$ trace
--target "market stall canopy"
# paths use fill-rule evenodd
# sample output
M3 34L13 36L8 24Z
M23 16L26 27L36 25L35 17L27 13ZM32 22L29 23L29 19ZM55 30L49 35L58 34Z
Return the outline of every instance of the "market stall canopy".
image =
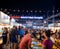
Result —
M6 14L0 11L0 23L2 23L9 24L10 22L10 17Z

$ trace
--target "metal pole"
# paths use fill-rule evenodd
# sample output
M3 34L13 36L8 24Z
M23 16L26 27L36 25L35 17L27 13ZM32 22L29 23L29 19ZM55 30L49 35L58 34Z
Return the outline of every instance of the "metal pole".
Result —
M55 8L53 6L53 18L54 28L55 26L55 22L54 13L55 11L54 10Z
M56 7L53 7L53 19L54 29L55 31L55 15L54 17L55 11L54 12L55 8Z
M48 17L49 11L47 11L47 19ZM47 25L48 25L48 19L47 21ZM49 26L47 26L47 27L48 27Z

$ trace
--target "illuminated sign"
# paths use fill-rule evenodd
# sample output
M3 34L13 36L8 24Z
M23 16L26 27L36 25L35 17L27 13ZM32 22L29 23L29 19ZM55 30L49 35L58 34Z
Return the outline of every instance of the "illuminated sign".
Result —
M43 16L10 16L10 18L16 18L27 19L43 19Z
M10 18L20 18L20 16L10 16Z
M32 16L34 17L28 16L21 16L21 19L43 19L43 17L39 16L41 17Z

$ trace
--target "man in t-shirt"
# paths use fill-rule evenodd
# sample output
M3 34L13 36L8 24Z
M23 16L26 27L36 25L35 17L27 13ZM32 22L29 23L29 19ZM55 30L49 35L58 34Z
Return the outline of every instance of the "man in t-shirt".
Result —
M31 44L32 40L31 35L32 37L32 30L28 30L28 34L24 35L24 36L21 41L19 45L19 48L22 49L26 49L31 48Z
M19 26L19 31L20 39L22 39L22 37L23 37L25 33L24 28Z

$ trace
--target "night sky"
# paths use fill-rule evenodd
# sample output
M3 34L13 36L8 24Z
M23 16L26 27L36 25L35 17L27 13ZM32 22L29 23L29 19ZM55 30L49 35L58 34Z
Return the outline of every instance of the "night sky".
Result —
M59 10L60 13L60 1L58 0L7 0L9 1L4 0L0 0L0 8L7 9L8 9L9 12L11 13L9 14L16 15L22 15L22 13L21 13L23 9L24 11L25 9L25 13L23 13L25 15L31 15L29 14L34 15L45 15L45 19L46 17L47 10L48 11L50 11L50 13L48 14L53 15L51 13L53 12L51 12L53 9L53 7L55 7L55 11L58 10ZM33 14L29 13L31 14L28 13L26 14L26 10L30 10L29 11L33 10L34 11L36 10L40 11L38 10L45 11L45 14L44 12L38 13L39 12L35 13L33 12ZM9 9L10 9L15 10L13 9L18 10L18 9L21 10L21 12L20 13L12 11L10 11L9 10ZM7 13L6 11L5 13ZM4 11L4 10L3 9L3 11Z
M60 13L60 4L59 0L7 0L9 1L4 0L0 0L0 8L3 8L2 12L3 11L4 12L4 9L8 9L8 11L4 13L11 12L10 13L10 14L17 15L22 15L22 12L24 10L26 11L24 12L23 13L25 15L37 15L35 14L40 15L38 14L43 15L45 14L46 16L47 11L50 11L50 13L48 14L52 15L53 6L55 9L54 9L56 13L56 10L59 10ZM36 11L34 10L40 11L38 10L44 11L46 12L38 13L39 12L35 13L33 11L33 14L29 13L31 14L25 12L27 11L28 9L30 13L31 10ZM16 10L20 9L18 10L22 10L21 11L20 13L12 11L15 9ZM10 11L9 10L9 9L13 9Z
M47 10L45 9L50 9L54 6L58 9L59 8L58 4L59 4L57 0L8 0L6 3L6 0L2 1L0 0L0 7L7 8L15 8L28 9L42 9ZM2 4L3 4L3 5L2 6Z
M4 0L0 0L0 8L4 8L3 9L4 12L4 9L8 9L8 10L10 13L11 14L15 15L13 14L18 15L20 14L21 16L22 13L17 14L17 12L14 13L13 11L14 9L17 10L19 9L20 11L21 9L21 13L24 9L25 11L25 13L23 14L27 15L25 14L28 9L30 12L31 10L36 11L34 10L40 11L38 10L45 11L45 13L41 12L44 14L48 13L46 12L48 11L52 11L54 6L55 13L57 11L55 10L59 10L60 13L60 1L58 0L7 0L9 1ZM12 9L12 11L9 11L9 9ZM50 12L50 16L51 14L53 12ZM35 14L37 13L33 13L33 15ZM41 13L37 14L38 15ZM29 14L28 13L28 15L29 15Z

